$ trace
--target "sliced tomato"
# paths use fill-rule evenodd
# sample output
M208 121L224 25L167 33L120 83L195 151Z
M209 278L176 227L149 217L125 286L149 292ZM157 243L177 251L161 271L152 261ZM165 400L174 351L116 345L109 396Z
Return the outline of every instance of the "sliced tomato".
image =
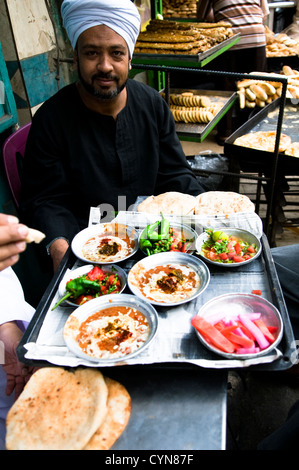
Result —
M219 256L220 259L224 261L228 259L228 254L226 253L220 253Z
M95 297L91 295L82 295L78 297L75 302L78 305L82 305L88 301L93 299Z
M105 276L105 274L103 270L97 266L95 266L88 274L88 278L93 281L96 280L102 280Z
M209 259L213 261L216 260L217 260L217 255L218 257L217 253L211 250L208 254Z
M258 289L254 290L252 290L252 294L258 295L262 295L262 291Z
M253 245L250 245L247 250L249 253L255 253L255 249Z
M232 259L233 259L234 263L235 261L236 263L245 261L244 257L243 256L235 255L234 255Z
M241 255L240 254L242 251L241 246L239 242L237 242L234 247L235 251L237 255Z

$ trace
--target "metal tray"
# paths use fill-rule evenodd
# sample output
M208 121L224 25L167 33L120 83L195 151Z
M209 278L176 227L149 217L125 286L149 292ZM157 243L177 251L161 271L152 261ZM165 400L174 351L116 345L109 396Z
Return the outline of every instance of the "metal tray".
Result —
M155 65L164 64L169 66L172 65L199 67L202 67L207 64L218 56L226 51L239 42L240 38L240 34L239 33L235 35L214 46L203 52L196 55L180 54L151 54L133 53L132 64L148 64Z
M227 139L224 144L224 154L230 157L236 158L241 170L247 172L256 172L269 173L273 163L274 153L260 150L243 147L234 144L235 139L249 132L266 131L276 131L277 127L278 112L280 103L280 98L278 98L257 113ZM290 136L293 142L298 141L299 104L288 99L285 105L281 132ZM298 175L299 169L299 160L298 158L280 153L278 156L278 172L285 175Z
M291 367L296 359L296 347L291 325L266 236L262 235L263 253L255 262L243 267L238 268L232 272L218 268L210 267L211 278L209 286L198 298L186 304L171 308L157 307L157 311L160 319L160 338L143 357L143 353L135 358L135 362L125 363L121 365L147 366L185 368L197 366L204 368L217 369L233 369L239 367L248 367L258 370L269 370L274 371L287 369ZM194 330L190 326L190 320L202 304L214 297L223 293L236 292L250 293L255 289L261 289L262 295L276 306L280 312L284 323L284 332L282 340L277 349L277 355L273 360L273 355L253 360L242 361L226 360L206 349L198 340ZM54 365L48 360L46 344L44 356L34 355L29 359L27 353L28 343L36 347L42 328L49 314L50 307L56 299L58 286L67 268L72 268L78 261L69 249L66 254L57 272L41 300L39 305L18 347L18 355L21 362L36 365ZM59 337L63 335L59 332L71 311L69 306L61 309L60 322L56 331L50 332L44 325L44 337L47 342L48 336ZM129 270L138 257L120 263L123 269ZM63 354L67 354L65 344L58 365L65 366ZM69 366L86 365L80 362Z
M224 91L206 90L174 89L170 89L170 94L175 93L179 94L184 92L189 91L196 95L206 96L210 98L212 104L221 104L221 107L218 112L214 117L209 123L184 123L176 122L176 130L177 134L181 137L196 137L196 140L203 141L206 137L222 118L231 107L234 103L237 98L237 93L235 92Z

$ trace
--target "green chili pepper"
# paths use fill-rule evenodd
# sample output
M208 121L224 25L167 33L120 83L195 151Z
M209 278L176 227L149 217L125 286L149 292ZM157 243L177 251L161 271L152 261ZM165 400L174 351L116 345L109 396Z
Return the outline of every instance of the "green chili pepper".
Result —
M151 240L151 239L153 240L158 239L158 233L154 230L160 225L160 221L158 221L154 223L147 226L147 238Z
M76 298L86 293L88 290L92 290L98 292L102 289L98 282L89 280L84 276L82 276L76 279L72 280L70 280L66 285L66 289L67 293L60 299L52 309L53 310L62 303L62 302L70 297L72 297Z
M162 217L161 226L160 239L162 239L169 238L169 234L170 222L166 219L164 217L162 213L161 212Z

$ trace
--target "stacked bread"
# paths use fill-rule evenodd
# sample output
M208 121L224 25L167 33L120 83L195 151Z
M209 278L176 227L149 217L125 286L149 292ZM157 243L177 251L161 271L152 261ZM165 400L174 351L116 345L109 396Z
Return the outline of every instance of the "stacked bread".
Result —
M190 18L196 18L197 12L197 2L193 0L163 0L163 16L166 17Z
M285 65L282 69L282 74L286 76L288 80L287 89L287 93L288 93L287 97L292 98L299 99L299 71L293 69L289 66Z
M45 367L36 371L26 385L22 393L9 411L7 418L6 449L11 450L108 450L123 432L128 422L131 411L131 399L126 389L119 382L103 376L98 369L90 368L66 369L58 367Z
M213 46L222 42L232 36L233 34L230 24L225 22L213 23L191 23L153 19L146 28L146 30L141 32L138 37L135 48L135 53L158 54L165 54L196 55L209 49Z
M238 81L237 84L239 99L241 109L246 107L250 108L254 108L255 106L262 107L270 103L277 98L281 96L282 90L282 82L275 82L275 76L280 77L284 76L287 77L287 98L292 98L299 99L299 71L292 69L290 66L284 65L280 74L260 72L253 72L248 74L248 78ZM257 80L250 77L250 75L255 75L266 76L264 80ZM268 76L270 80L265 80Z
M265 29L266 35L266 53L267 57L278 57L295 56L299 54L299 41L291 37L284 33L282 33L275 35L266 25Z
M237 86L239 98L240 108L243 109L246 107L250 108L259 107L263 107L267 104L271 103L275 99L281 96L282 88L282 83L273 81L273 79L268 81L258 80L248 77L248 78L241 80L237 82ZM263 73L255 72L256 75L268 75ZM269 73L269 78L271 75Z
M274 152L275 148L276 140L276 131L258 131L256 132L251 132L243 135L239 137L234 141L234 145L263 151ZM280 136L279 146L278 149L279 153L295 157L299 157L299 142L293 142L290 136L286 134L282 133Z
M178 216L185 215L225 215L244 212L254 212L255 207L252 201L245 195L229 191L209 191L196 196L173 191L160 194L156 196L149 196L137 206L137 212L143 212L160 215L162 213L165 215L174 215Z
M208 96L193 94L195 93L191 92L183 92L179 94L170 94L169 101L171 111L176 122L193 123L207 123L211 121L217 113L222 106L219 104L213 104Z

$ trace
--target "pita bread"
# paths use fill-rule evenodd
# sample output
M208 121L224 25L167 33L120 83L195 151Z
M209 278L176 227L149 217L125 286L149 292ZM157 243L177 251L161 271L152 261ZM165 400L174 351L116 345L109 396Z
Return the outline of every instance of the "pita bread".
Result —
M226 215L231 213L242 212L254 212L255 207L252 201L246 196L238 193L226 191L211 191L198 195L196 198L195 215Z
M290 156L299 157L299 142L294 142L288 146L285 151L285 154Z
M116 381L109 378L105 377L105 381L108 389L107 414L98 430L97 430L83 450L109 450L120 436L128 424L131 412L131 398L125 387Z
M81 368L69 371L59 367L45 367L36 371L26 385L22 393L10 409L7 418L7 425L6 446L8 450L79 450L84 447L96 431L106 415L108 390L103 375L97 369Z
M254 149L265 151L274 152L275 147L276 135L276 131L268 131L266 132L260 131L256 132L252 132L239 137L234 141L234 144L237 145L249 148ZM284 152L287 146L291 144L291 138L285 134L281 134L280 138L279 147L279 152Z
M196 201L195 197L191 195L178 192L167 192L161 194L157 196L150 196L139 204L137 208L137 212L145 212L155 214L160 214L161 212L165 215L186 215L193 214Z
M25 240L26 243L33 243L31 242L39 243L45 238L45 234L35 229L29 228L28 229L28 234Z

